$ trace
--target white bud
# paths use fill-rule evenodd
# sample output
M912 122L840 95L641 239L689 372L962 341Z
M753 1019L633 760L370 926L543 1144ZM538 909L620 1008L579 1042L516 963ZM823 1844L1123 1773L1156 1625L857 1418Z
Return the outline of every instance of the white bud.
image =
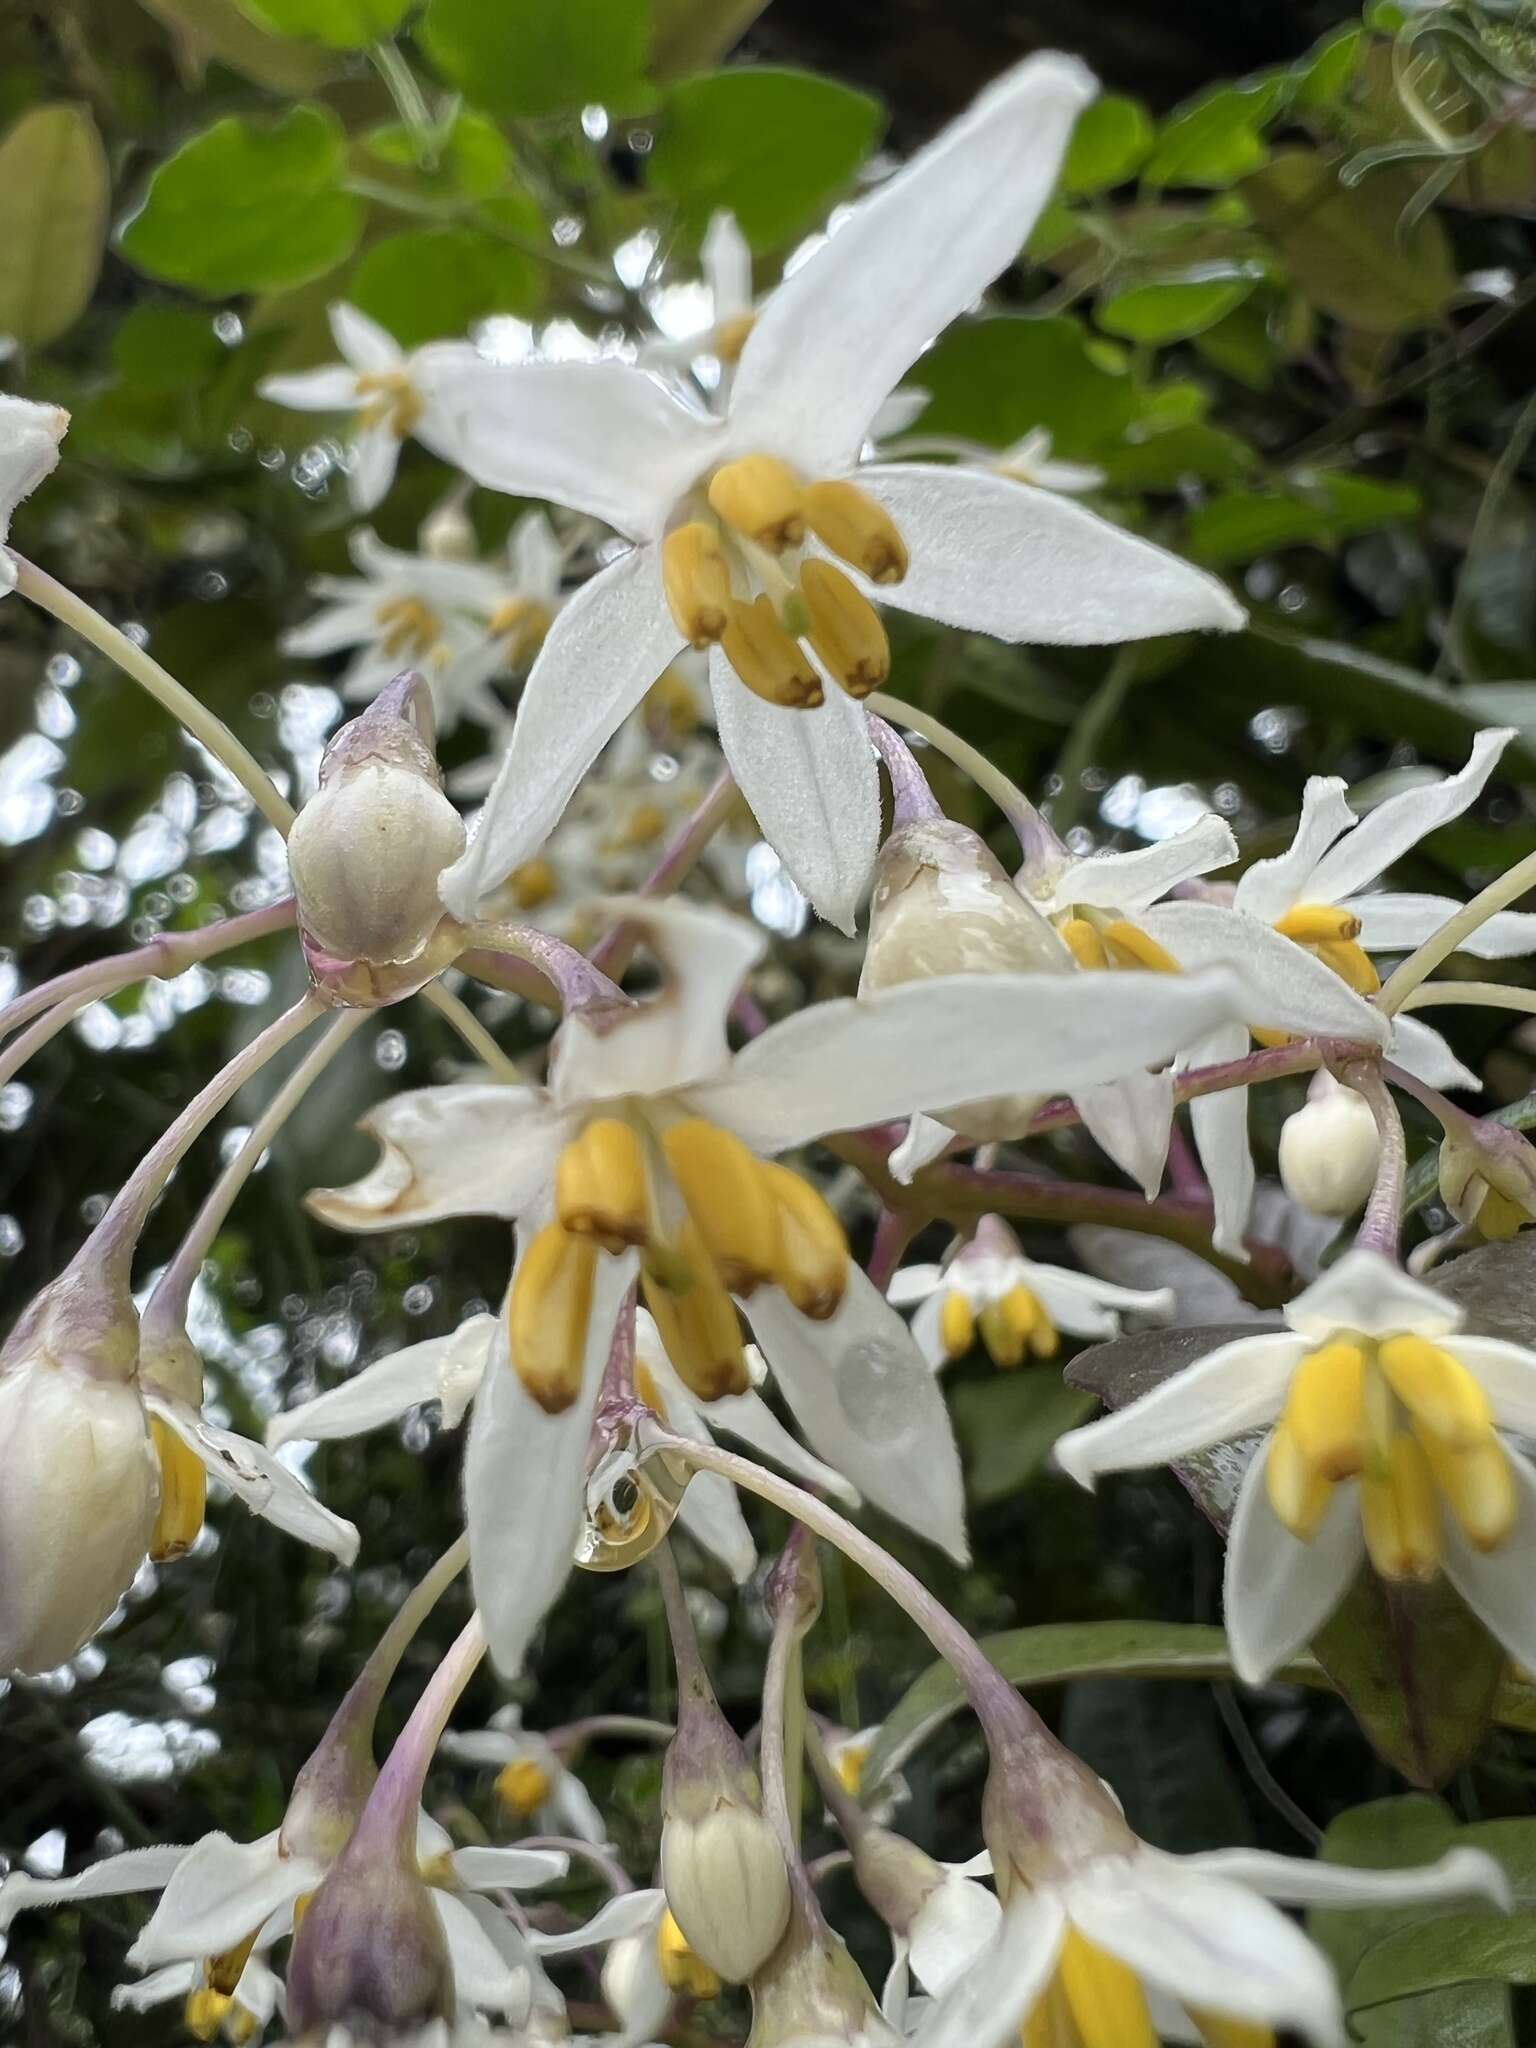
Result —
M444 500L427 515L418 530L421 552L434 561L469 562L478 557L478 539L473 525L460 498L456 494Z
M734 1801L723 1801L698 1822L669 1815L663 1826L661 1849L662 1882L671 1911L694 1953L724 1980L740 1983L750 1979L779 1944L790 1914L790 1886L784 1856L772 1826L761 1814Z
M158 1499L159 1473L143 1406L132 1380L94 1374L85 1367L40 1350L10 1360L0 1371L0 1654L0 1673L47 1671L73 1655L107 1619L131 1583L149 1548Z
M42 404L9 395L0 395L0 543L6 539L13 510L53 471L59 459L59 445L68 426L70 414L56 405ZM0 563L0 593L15 584L15 566L7 559Z
M1379 1131L1369 1106L1361 1095L1321 1070L1312 1082L1307 1103L1285 1121L1278 1145L1279 1170L1286 1192L1299 1207L1321 1217L1346 1217L1360 1209L1372 1191L1380 1153Z

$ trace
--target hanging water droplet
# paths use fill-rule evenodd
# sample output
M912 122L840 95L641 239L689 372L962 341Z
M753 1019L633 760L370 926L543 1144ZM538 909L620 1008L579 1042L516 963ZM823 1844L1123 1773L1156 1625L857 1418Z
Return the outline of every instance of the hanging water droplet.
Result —
M397 1072L405 1065L408 1051L406 1038L402 1032L391 1028L380 1032L375 1047L375 1059L378 1066L386 1072Z

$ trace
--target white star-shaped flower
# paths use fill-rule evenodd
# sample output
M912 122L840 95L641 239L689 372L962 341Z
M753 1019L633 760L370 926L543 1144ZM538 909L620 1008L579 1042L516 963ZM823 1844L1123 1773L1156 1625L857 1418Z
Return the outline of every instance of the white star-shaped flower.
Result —
M59 406L38 403L7 394L0 394L0 595L15 587L16 575L14 563L4 546L15 509L57 466L61 440L69 424L70 414Z
M574 597L551 632L525 692L507 761L469 850L444 881L445 899L460 916L540 845L604 741L684 645L708 646L720 744L765 836L821 914L850 931L879 837L878 781L859 698L884 678L890 655L872 598L944 623L1014 641L1096 644L1196 628L1235 629L1244 615L1219 581L1059 496L970 466L860 462L882 402L931 340L1014 259L1052 188L1074 120L1096 88L1075 60L1047 53L999 78L959 120L849 214L757 310L720 413L692 406L641 368L612 361L467 366L456 383L463 429L458 461L482 484L567 505L605 520L635 544Z

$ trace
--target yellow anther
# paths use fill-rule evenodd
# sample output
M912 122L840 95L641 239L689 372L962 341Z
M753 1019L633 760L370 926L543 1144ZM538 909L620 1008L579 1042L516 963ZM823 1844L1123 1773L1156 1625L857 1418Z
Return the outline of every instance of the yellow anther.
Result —
M1129 921L1119 920L1104 927L1103 938L1113 964L1123 967L1137 968L1164 973L1178 973L1182 971L1178 962L1166 949Z
M1081 2040L1059 1975L1053 1975L1043 1994L1023 2023L1020 2032L1021 2048L1082 2048Z
M1022 1364L1027 1351L1034 1350L1033 1338L1044 1311L1033 1293L1024 1285L1016 1285L998 1300L987 1304L982 1310L978 1319L983 1341L995 1364L1001 1369L1013 1369Z
M152 1440L160 1472L159 1502L150 1543L150 1556L157 1564L183 1556L196 1540L203 1526L206 1503L207 1473L201 1461L159 1416L151 1417Z
M224 2023L224 2038L235 2048L245 2048L258 2037L262 2030L263 2023L256 2014L246 2007L237 2003L232 2005Z
M671 1911L667 1908L657 1928L656 1949L659 1972L668 1988L700 2001L718 1996L722 1987L720 1978L690 1947Z
M725 631L732 597L730 573L717 531L704 521L694 521L672 530L662 544L662 577L668 604L677 628L696 650L719 640Z
M387 424L396 437L403 440L411 433L425 411L424 403L404 369L361 373L356 380L356 396L366 401L360 409L359 422L365 426Z
M1068 1928L1057 1968L1083 2048L1157 2048L1158 2039L1138 1976L1127 1965L1089 1942L1074 1926Z
M775 553L801 542L806 528L801 485L793 470L779 458L759 454L729 462L716 471L708 484L707 497L712 510L724 524Z
M1413 1432L1427 1459L1437 1489L1470 1543L1482 1551L1495 1551L1505 1542L1514 1526L1518 1503L1509 1456L1495 1436L1471 1449L1456 1449L1417 1423Z
M1301 1453L1288 1423L1283 1418L1273 1431L1265 1471L1266 1491L1270 1506L1283 1526L1300 1541L1309 1541L1316 1532L1333 1496L1333 1483L1322 1477Z
M639 1400L661 1418L665 1418L665 1403L651 1371L643 1362L637 1362L634 1369L635 1392Z
M292 1907L292 1930L297 1932L315 1897L314 1890L300 1894L295 1900Z
M1314 904L1303 904L1294 907L1277 920L1274 928L1279 934L1307 947L1327 942L1358 940L1362 926L1358 916L1337 906Z
M560 1413L571 1405L579 1392L597 1258L596 1245L552 1222L537 1234L519 1262L509 1297L508 1314L511 1363L531 1396L549 1413Z
M518 596L507 600L495 608L488 622L487 631L491 638L507 637L509 657L520 661L530 659L538 651L553 621L548 607L536 600Z
M738 361L746 341L755 323L756 315L746 312L718 324L711 338L711 352L721 364L733 365Z
M642 1262L641 1282L646 1304L655 1321L671 1362L692 1392L705 1402L747 1391L750 1385L737 1314L696 1227L689 1221L679 1235L676 1259L668 1259L665 1279L659 1276L652 1261Z
M824 701L823 683L794 638L785 630L769 597L760 594L753 602L731 601L720 645L739 681L764 700L788 708L818 708Z
M650 1198L644 1153L633 1126L616 1117L590 1119L577 1137L561 1150L556 1167L555 1200L558 1223L568 1233L595 1240L614 1255L627 1247L645 1245L651 1234Z
M808 637L826 670L856 699L861 699L888 680L891 660L888 638L878 614L843 572L824 562L812 558L803 563L798 586L808 614Z
M964 1357L973 1346L976 1335L976 1316L967 1297L958 1290L951 1289L944 1294L940 1309L939 1332L946 1358L954 1360Z
M1109 957L1099 932L1091 922L1081 917L1070 917L1059 928L1060 935L1080 966L1092 970L1102 970L1109 966Z
M667 824L667 814L661 806L653 802L644 801L635 805L623 822L620 836L624 845L633 848L641 848L652 845L663 835Z
M779 1259L774 1278L797 1311L815 1320L825 1320L834 1315L844 1296L851 1259L842 1225L823 1198L811 1185L788 1168L766 1162L759 1168L777 1207L780 1238Z
M782 1258L778 1207L761 1162L739 1138L701 1118L673 1124L662 1136L666 1160L708 1254L729 1291L746 1296L773 1277Z
M1477 1204L1473 1221L1477 1234L1487 1242L1507 1242L1534 1220L1531 1210L1496 1188L1485 1184L1485 1190Z
M216 2039L233 2003L232 1996L217 1991L208 1986L201 1986L187 1995L183 2011L184 2025L197 2041L210 2043Z
M1366 1433L1366 1358L1361 1346L1337 1339L1305 1355L1292 1378L1283 1416L1300 1457L1321 1477L1335 1482L1358 1473L1364 1460Z
M1053 1357L1058 1353L1060 1341L1057 1329L1043 1302L1037 1296L1033 1296L1035 1319L1028 1338L1029 1348L1034 1357L1045 1359Z
M689 738L699 726L701 709L697 692L675 665L667 668L642 700L647 728L661 740L681 741Z
M838 1749L834 1763L836 1775L849 1795L856 1800L861 1797L864 1776L872 1746L868 1739L845 1741Z
M377 607L376 618L379 626L385 629L379 638L382 651L391 659L410 654L425 657L440 639L442 628L437 614L421 600L406 597L388 599Z
M1393 1581L1431 1581L1438 1571L1441 1553L1440 1508L1430 1464L1418 1440L1401 1430L1390 1441L1382 1472L1371 1469L1360 1474L1360 1502L1366 1548L1380 1577Z
M1379 1362L1388 1382L1413 1419L1453 1449L1468 1450L1490 1439L1493 1419L1486 1395L1475 1377L1448 1352L1418 1336L1406 1335L1385 1340L1379 1347Z
M1369 956L1357 942L1339 941L1321 944L1313 949L1320 960L1340 976L1355 993L1367 997L1379 991L1381 984L1379 975Z
M232 1995L238 1985L255 1946L260 1929L258 1924L240 1943L206 1961L205 1973L208 1985L216 1992L228 1996Z
M803 492L804 517L812 530L830 551L858 569L875 584L888 585L902 581L909 564L908 551L891 517L873 498L853 484L842 481L824 481L809 485Z
M494 1782L494 1796L505 1814L513 1820L525 1820L536 1814L550 1799L553 1789L550 1775L542 1765L530 1758L511 1761L499 1771Z
M1261 2024L1233 2018L1189 2007L1188 2014L1206 2048L1275 2048L1276 2036L1274 2030Z
M555 869L547 859L539 857L522 864L512 871L505 886L512 901L518 909L526 911L535 910L551 900L558 893L558 879Z

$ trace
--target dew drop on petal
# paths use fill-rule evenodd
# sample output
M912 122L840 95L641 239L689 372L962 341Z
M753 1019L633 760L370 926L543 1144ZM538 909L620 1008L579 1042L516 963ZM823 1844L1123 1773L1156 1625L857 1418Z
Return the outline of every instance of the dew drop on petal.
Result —
M866 1339L849 1346L835 1370L835 1387L840 1405L850 1425L871 1443L893 1447L912 1435L915 1406L912 1396L915 1381L925 1373L920 1361L907 1348L877 1339Z

